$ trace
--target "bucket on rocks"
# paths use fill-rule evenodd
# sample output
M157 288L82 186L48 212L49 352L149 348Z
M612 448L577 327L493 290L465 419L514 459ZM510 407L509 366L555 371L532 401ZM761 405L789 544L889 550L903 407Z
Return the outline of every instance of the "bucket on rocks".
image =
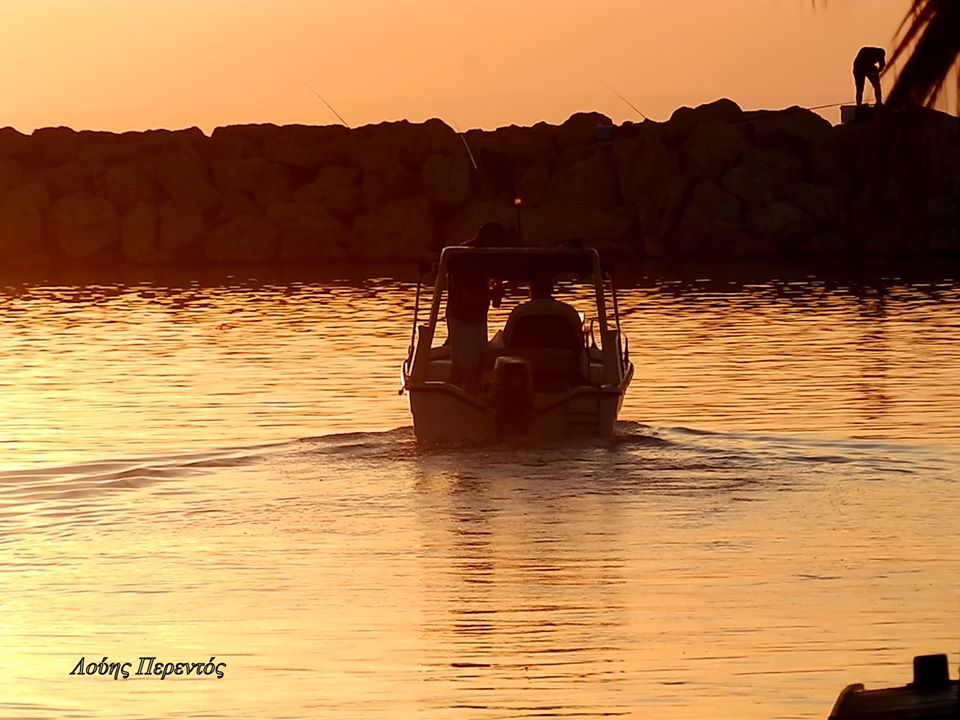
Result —
M843 105L840 107L841 115L841 123L845 125L850 124L867 121L873 119L877 111L876 105L864 105L859 106L851 105Z
M521 357L502 356L496 359L494 369L493 397L495 409L495 425L498 438L523 436L528 435L533 408L533 384L530 363Z

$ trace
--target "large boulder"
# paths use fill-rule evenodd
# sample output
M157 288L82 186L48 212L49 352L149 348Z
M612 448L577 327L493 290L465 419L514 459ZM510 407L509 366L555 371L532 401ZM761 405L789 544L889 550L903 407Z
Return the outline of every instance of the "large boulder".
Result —
M613 125L612 120L604 114L597 112L579 112L573 114L557 128L555 133L557 146L561 151L571 147L595 144L598 140L600 127L608 127Z
M206 230L202 208L197 204L188 202L180 203L168 200L159 205L157 245L163 256L172 259L199 255L199 246Z
M346 257L346 247L350 244L351 230L344 222L334 216L323 207L311 202L293 202L291 203L274 203L267 208L267 218L279 228L280 234L279 256L281 260L288 261L330 259L337 259Z
M637 202L636 217L644 254L653 257L666 257L674 251L666 240L675 227L686 200L695 182L695 176L679 173L667 177Z
M594 206L579 205L567 202L549 201L522 214L522 241L524 245L549 247L564 244L581 244L605 250L620 250L627 245L634 223L630 209L607 211Z
M354 226L353 244L349 248L350 255L361 258L398 259L421 257L434 248L434 226L432 214L425 198L419 197L395 201L376 207L364 215L357 217Z
M265 162L261 168L254 186L253 197L261 208L265 208L275 202L287 202L292 199L295 187L290 171L284 165L273 162Z
M67 127L50 127L35 129L31 136L30 153L42 167L61 165L76 159L80 144L80 135L74 130Z
M748 146L748 141L742 125L736 125L724 122L705 122L694 127L681 146L681 157L687 171L702 174L718 180L724 173L735 165Z
M220 202L221 197L210 181L207 170L201 157L195 153L181 149L175 149L161 154L157 161L157 181L170 198L177 202L198 204L206 212Z
M698 182L693 188L682 210L676 227L672 235L673 245L675 253L685 257L697 257L753 254L753 246L748 253L743 248L749 245L749 239L743 228L743 213L742 204L736 196L720 188L711 180L706 179Z
M105 196L122 211L126 210L141 202L153 202L157 199L158 187L147 168L146 163L142 162L131 161L110 166L105 170L103 182Z
M86 259L98 254L111 246L119 243L120 237L119 218L115 207L107 199L85 192L65 196L53 202L48 211L45 221L46 234L63 257L70 259Z
M76 161L72 161L67 163L50 168L39 173L37 177L45 183L54 197L83 192L93 192L94 167Z
M416 165L420 165L429 157L434 155L451 156L460 153L465 153L462 141L457 131L438 118L431 118L423 123L414 125L404 141L407 162Z
M322 206L332 215L341 219L352 219L361 207L361 190L359 182L359 174L355 169L338 165L326 165L319 169L313 181L297 189L293 195L294 202L301 205L314 204Z
M814 220L820 230L839 230L844 228L848 220L848 214L845 199L843 193L835 187L831 186L822 187L804 183L797 185L789 200L794 206L808 215Z
M740 122L743 118L743 110L734 102L726 98L692 108L684 106L674 111L664 130L666 137L676 144L682 144L698 126L705 124Z
M0 157L5 158L20 158L29 154L32 148L31 138L11 127L0 128Z
M822 138L809 143L804 150L804 155L808 177L817 184L831 184L841 186L849 185L854 169L856 156L859 152L860 138L859 130L854 125L835 127Z
M468 157L462 151L454 154L433 154L426 158L421 169L421 180L427 199L433 206L448 210L457 208L470 197L472 190L473 168Z
M297 126L279 129L271 139L267 141L263 150L265 158L269 161L278 163L288 167L304 170L312 170L331 160L331 154L330 143L317 137Z
M793 195L802 181L804 170L803 159L788 151L773 149L766 150L752 150L745 154L740 163L728 170L722 177L721 186L741 199L748 208L761 207Z
M156 206L145 201L137 204L120 217L121 246L124 258L128 261L138 264L151 264L163 262L169 258L164 258L158 248L157 237L157 220L158 214Z
M517 209L512 199L504 198L475 198L470 200L458 210L445 226L442 235L443 245L459 245L472 239L483 223L498 222L507 229L511 244L516 243ZM520 208L521 217L526 215L526 204Z
M421 190L419 179L398 160L386 154L375 160L367 158L362 164L361 189L361 196L363 203L363 207L369 210L398 199L417 194Z
M51 203L51 193L44 182L37 180L33 180L10 190L6 199L12 204L31 204L37 207L44 215L49 208Z
M199 245L205 231L201 209L197 205L181 204L168 200L158 206L146 201L136 204L121 217L120 224L123 255L128 261L139 264L162 264L192 259L200 255Z
M13 188L22 184L24 180L24 171L21 163L17 160L0 156L0 199L6 196L7 192Z
M523 207L537 207L547 200L550 191L551 175L549 168L542 165L536 165L524 170L519 176L516 183L516 196L521 199Z
M828 137L832 127L828 121L814 112L800 107L795 106L781 111L763 111L752 113L749 127L753 134L755 144L761 147L783 147L795 152L802 152L810 144L822 141Z
M480 171L484 173L488 158L496 158L503 162L509 160L511 164L521 167L527 167L538 164L548 166L553 162L557 147L557 127L542 122L530 127L511 125L492 131L471 130L462 135L466 142L464 153L470 152L480 167Z
M912 135L907 129L909 142L904 143L898 165L891 170L895 173L900 173L906 182L910 183L914 191L926 197L950 193L960 174L960 121L946 116L920 124Z
M611 153L594 152L585 159L568 167L555 172L550 182L547 192L547 199L561 203L568 203L609 211L620 205L620 194L617 173L616 161Z
M799 254L808 254L811 240L817 233L817 225L812 217L795 206L780 201L750 213L748 220L748 230L764 247L768 247L780 254L792 255Z
M351 158L361 158L368 155L390 157L401 164L409 166L419 166L432 154L450 155L463 151L463 144L457 132L439 119L434 118L422 123L415 123L405 120L378 123L361 127L351 131L346 143L342 141L337 145L341 151L348 153ZM364 166L362 160L357 166Z
M637 203L645 197L659 184L679 170L675 152L667 148L658 137L647 138L618 140L614 142L614 153L617 164L617 173L621 195L626 203Z
M0 207L0 258L18 260L47 255L44 240L44 213L50 201L45 186L39 183L33 183L27 186L15 189L9 193Z
M254 193L257 180L265 163L264 159L260 157L226 157L212 159L211 166L212 176L216 188L222 195L238 194L238 193L250 195Z
M248 215L238 215L210 232L204 240L205 256L214 262L233 263L257 263L269 261L275 256L279 242L279 230L273 223L264 218Z
M960 207L952 198L937 196L927 200L925 225L927 229L927 249L937 253L960 253Z
M271 133L276 131L277 126L270 124L264 125L248 124L216 127L211 134L209 145L213 156L217 158L263 158L263 145L269 137Z
M233 218L238 215L243 215L258 216L262 214L261 209L253 199L242 193L234 193L223 197L219 212L214 223L220 224Z

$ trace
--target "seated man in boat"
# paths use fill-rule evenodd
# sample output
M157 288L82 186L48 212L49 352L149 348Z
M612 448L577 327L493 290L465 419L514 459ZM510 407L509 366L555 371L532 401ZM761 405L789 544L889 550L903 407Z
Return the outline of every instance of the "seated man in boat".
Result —
M530 299L513 309L504 327L502 342L507 352L529 358L536 388L547 391L558 390L582 383L585 373L586 355L581 315L574 307L553 297L552 279L548 276L537 276L530 281Z
M583 348L582 320L579 312L573 306L553 298L552 279L545 274L532 279L530 285L530 299L514 308L510 313L503 332L503 343L505 347L531 347L561 349L579 349Z

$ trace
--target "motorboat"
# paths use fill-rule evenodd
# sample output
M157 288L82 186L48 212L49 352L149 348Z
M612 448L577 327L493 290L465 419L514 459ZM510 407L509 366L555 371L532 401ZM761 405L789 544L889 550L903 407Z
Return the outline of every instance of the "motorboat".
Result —
M486 440L517 436L552 439L575 435L610 435L634 372L627 339L621 330L619 306L611 273L604 271L598 252L592 248L482 247L456 246L441 250L428 316L422 325L419 316L423 282L418 282L409 352L402 366L402 392L408 392L416 439L422 443ZM473 388L461 382L454 364L456 340L445 331L445 311L449 303L450 287L463 277L482 278L482 282L512 289L500 314L514 306L504 325L483 343L477 382ZM551 312L552 302L520 304L515 297L524 286L532 287L538 278L546 278L551 287L558 283L567 291L577 284L582 290L580 303L590 305L590 312L570 313L570 305L556 301L562 312Z
M913 663L913 681L901 687L883 688L868 690L860 683L848 685L839 695L829 716L830 720L943 720L960 718L960 698L958 694L959 682L950 678L947 654L942 654L915 656Z

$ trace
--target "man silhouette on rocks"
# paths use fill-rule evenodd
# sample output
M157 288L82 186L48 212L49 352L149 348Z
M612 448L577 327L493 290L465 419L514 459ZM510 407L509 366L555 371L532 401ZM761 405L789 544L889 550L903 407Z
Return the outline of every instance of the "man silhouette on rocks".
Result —
M862 105L865 79L869 79L873 87L877 106L882 105L882 91L880 81L880 72L885 68L885 50L877 47L861 47L853 63L853 72L856 89L856 104L858 108Z

